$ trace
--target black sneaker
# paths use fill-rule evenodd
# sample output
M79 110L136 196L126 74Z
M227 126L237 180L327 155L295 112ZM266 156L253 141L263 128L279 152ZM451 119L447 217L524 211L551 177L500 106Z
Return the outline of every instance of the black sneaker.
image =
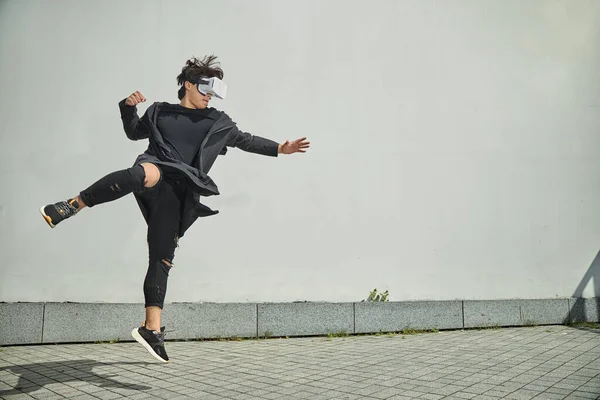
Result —
M139 343L153 356L160 361L168 364L169 359L164 347L165 333L164 331L165 327L161 327L161 332L146 329L143 325L141 327L133 329L131 333L133 338Z
M58 203L46 205L45 207L40 208L40 212L50 227L53 228L59 223L64 220L73 216L78 212L79 204L75 199L70 199L70 200L58 202Z

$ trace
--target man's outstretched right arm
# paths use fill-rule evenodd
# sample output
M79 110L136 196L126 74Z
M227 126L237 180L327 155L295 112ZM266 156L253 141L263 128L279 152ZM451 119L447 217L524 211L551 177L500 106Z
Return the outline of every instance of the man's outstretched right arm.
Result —
M141 102L145 102L147 100L138 90L128 97L119 102L119 106L121 114L122 123L127 136L131 140L139 140L148 138L150 135L150 130L143 121L141 121L137 113L136 105Z

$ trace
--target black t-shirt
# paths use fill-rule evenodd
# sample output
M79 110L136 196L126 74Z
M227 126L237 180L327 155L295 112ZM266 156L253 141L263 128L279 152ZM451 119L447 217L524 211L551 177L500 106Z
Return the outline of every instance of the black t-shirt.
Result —
M191 166L202 142L215 121L213 118L208 117L214 109L213 108L197 109L186 108L178 104L164 104L160 109L157 122L157 127L161 134L165 143L171 150L174 157Z

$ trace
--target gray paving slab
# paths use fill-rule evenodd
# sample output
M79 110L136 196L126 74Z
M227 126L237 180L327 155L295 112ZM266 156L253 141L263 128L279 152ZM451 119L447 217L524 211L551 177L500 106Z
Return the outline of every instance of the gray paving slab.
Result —
M258 305L258 337L279 336L321 335L326 334L354 333L354 307L352 303L263 303Z
M569 299L517 299L513 300L469 300L463 302L464 314L464 328L500 326L522 326L556 324L562 324L568 321L570 309L569 304Z
M43 343L56 343L94 341L131 340L130 331L141 324L144 319L144 308L142 304L64 303L45 303Z
M205 399L476 399L595 399L600 397L600 329L564 326L532 327L448 331L411 335L382 335L335 337L311 337L283 339L252 339L240 341L167 341L166 346L172 361L166 365L158 363L137 343L32 345L0 347L0 398L141 399L147 398L158 399L200 398Z
M571 322L600 322L600 297L596 297L592 298L569 298L570 318Z
M132 340L130 333L132 329L140 325L144 319L144 309L142 304L47 303L45 307L43 337L43 343L87 342L123 340ZM166 306L162 316L162 323L167 326L168 336L174 339L189 339L227 337L256 337L257 315L256 304L246 303L173 303ZM40 317L40 338L41 336L41 315ZM7 342L14 345L19 342Z
M454 329L463 328L462 301L415 301L413 302L364 302L355 304L355 317L356 333L396 332L408 329Z
M173 303L165 307L161 321L168 327L169 337L175 339L185 339L231 337L247 338L257 336L257 305L250 303Z
M28 344L41 343L42 339L43 317L44 303L0 303L0 345L15 344Z

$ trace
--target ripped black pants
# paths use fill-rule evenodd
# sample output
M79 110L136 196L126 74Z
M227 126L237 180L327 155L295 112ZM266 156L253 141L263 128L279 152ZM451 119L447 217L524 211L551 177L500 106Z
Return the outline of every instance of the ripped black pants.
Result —
M166 294L168 276L173 264L175 250L178 245L178 238L180 226L180 212L185 190L181 182L174 179L164 178L162 170L159 182L151 188L144 188L145 175L142 165L137 165L130 168L112 173L104 177L80 193L82 201L89 207L115 200L135 191L149 207L147 221L148 226L147 237L149 252L149 262L143 286L145 301L145 307L154 306L163 308Z
M142 193L142 195L150 206L148 220L147 240L149 249L149 263L143 287L146 307L155 306L163 308L167 286L167 281L171 268L168 264L173 264L175 250L178 245L180 222L180 214L183 197L183 188L179 182L161 178L158 184L152 188Z

